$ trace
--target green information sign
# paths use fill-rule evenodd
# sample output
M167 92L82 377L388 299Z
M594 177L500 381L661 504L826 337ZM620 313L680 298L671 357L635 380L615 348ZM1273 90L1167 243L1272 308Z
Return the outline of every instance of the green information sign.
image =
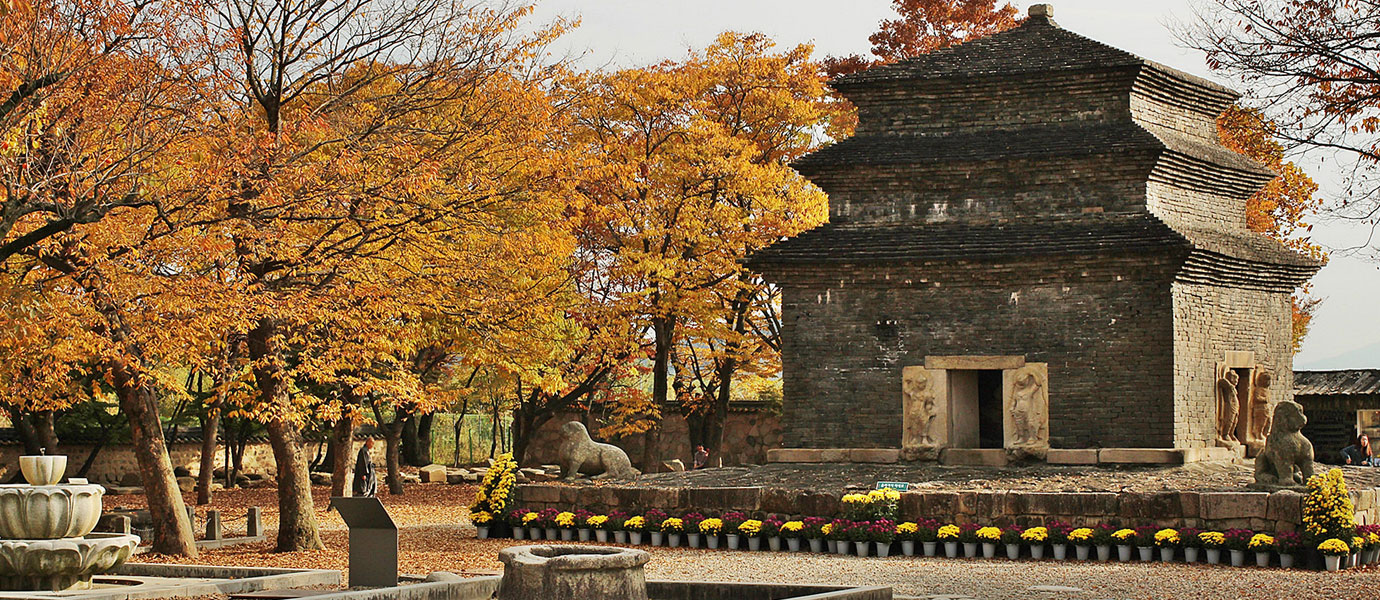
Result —
M876 485L876 489L889 489L904 492L908 490L909 486L908 482L891 482L879 481Z

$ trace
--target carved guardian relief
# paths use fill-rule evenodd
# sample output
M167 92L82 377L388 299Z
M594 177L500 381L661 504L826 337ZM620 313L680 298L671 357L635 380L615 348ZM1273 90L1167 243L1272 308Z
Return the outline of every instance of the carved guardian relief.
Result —
M1022 368L1003 370L1004 425L1004 446L1012 455L1042 458L1048 453L1049 441L1048 368L1046 363L1026 363Z
M922 366L903 367L902 374L903 421L902 451L908 460L937 459L939 449L948 444L948 419L947 382L944 369L928 369Z

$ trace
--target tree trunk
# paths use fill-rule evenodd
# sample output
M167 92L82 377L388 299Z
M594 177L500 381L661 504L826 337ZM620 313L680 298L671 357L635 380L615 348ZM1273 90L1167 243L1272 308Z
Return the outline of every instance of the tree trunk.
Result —
M157 553L195 557L198 553L189 519L167 450L159 418L157 401L151 389L145 384L137 383L140 379L126 363L107 364L122 411L129 420L133 450L137 462L154 531L153 551Z
M400 475L400 465L401 461L400 451L402 428L401 423L391 423L385 430L386 458L386 481L390 495L402 495L404 491Z
M266 424L276 465L276 479L280 521L275 551L282 552L325 549L319 536L311 490L307 453L301 433L296 424L290 421L288 412L293 410L288 394L287 382L281 366L283 362L279 345L277 326L272 320L264 318L247 335L249 357L255 366L253 370L259 393L260 403L276 413Z
M406 463L412 466L424 466L428 463L417 464L419 456L418 449L418 417L414 415L410 415L402 422L401 441L401 455Z
M669 390L668 380L671 354L676 322L674 317L659 317L653 320L654 341L653 390L652 400L655 406L660 407L667 403Z
M288 552L325 549L319 537L312 497L306 446L300 432L295 426L280 419L275 419L267 423L270 442L277 467L276 480L280 519L277 539L276 552Z
M413 466L425 466L433 463L432 450L432 429L435 417L432 412L417 416L413 419L416 423L416 430L415 453Z
M330 439L332 446L332 479L331 496L336 497L347 497L352 493L351 478L351 462L353 455L353 434L355 429L353 419L348 416L344 416L333 425Z
M197 476L197 505L204 505L210 504L213 481L214 461L217 445L217 435L220 425L220 411L216 409L208 409L208 414L202 418L202 439L199 470Z

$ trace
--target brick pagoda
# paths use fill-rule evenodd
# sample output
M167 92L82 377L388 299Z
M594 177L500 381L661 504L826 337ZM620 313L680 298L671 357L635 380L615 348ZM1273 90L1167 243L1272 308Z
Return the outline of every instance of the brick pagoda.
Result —
M1273 178L1273 172L1219 145L1215 118L1239 96L1229 89L1062 29L1053 21L1049 5L1036 5L1021 27L905 61L838 78L831 85L859 109L857 134L803 158L793 166L829 194L830 222L757 253L748 263L783 289L784 446L777 461L939 459L948 462L1000 463L1012 457L1046 458L1053 462L1164 462L1223 456L1256 446L1271 405L1292 395L1291 292L1318 270L1318 263L1246 228L1245 200Z

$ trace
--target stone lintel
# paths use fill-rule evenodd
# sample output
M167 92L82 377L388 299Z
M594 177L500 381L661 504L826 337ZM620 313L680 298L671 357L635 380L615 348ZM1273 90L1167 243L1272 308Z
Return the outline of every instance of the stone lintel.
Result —
M1007 452L1003 449L946 448L940 453L940 463L946 465L975 466L1006 466L1009 462Z
M1103 448L1099 450L1098 459L1099 463L1108 464L1181 464L1185 461L1182 449L1162 448Z
M929 369L984 370L1014 369L1023 367L1026 363L1024 355L1012 356L990 355L931 355L925 357L925 367Z
M1099 450L1095 449L1048 449L1046 461L1051 464L1080 465L1093 465L1097 464L1099 460L1098 456Z
M1224 357L1224 365L1228 368L1251 368L1256 366L1256 360L1254 351L1226 351Z

